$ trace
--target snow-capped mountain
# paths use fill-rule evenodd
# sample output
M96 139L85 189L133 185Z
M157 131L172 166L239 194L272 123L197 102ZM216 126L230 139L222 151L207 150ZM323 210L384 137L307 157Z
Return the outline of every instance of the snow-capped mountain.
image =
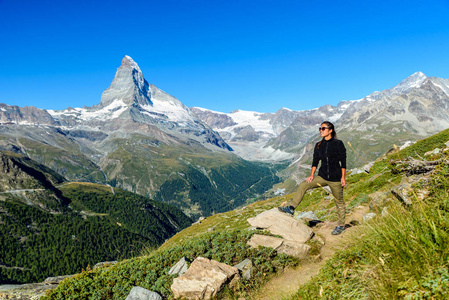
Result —
M416 134L415 139L435 133L442 129L449 127L449 110L448 106L449 80L427 76L421 72L416 72L402 81L398 85L386 90L374 92L362 99L356 100L342 101L336 106L326 105L312 110L294 111L285 108L281 109L274 114L242 111L236 111L228 114L211 111L203 108L192 108L192 113L220 134L227 143L241 156L248 160L275 161L291 158L297 159L304 154L302 150L311 140L318 138L317 126L326 120L333 122L342 136L348 135L349 140L352 132L357 132L370 138L373 144L375 132L388 136L384 140L391 144L393 139L397 138L399 144L410 138L411 134ZM374 151L369 157L379 153ZM364 151L371 151L369 146ZM394 133L398 130L404 134ZM400 128L394 128L400 123Z
M189 108L182 104L179 100L146 81L138 65L129 56L125 56L109 88L103 92L100 103L94 107L72 108L58 111L48 110L48 112L63 128L72 129L112 131L117 132L117 130L128 131L135 126L128 127L133 123L152 125L164 132L182 139L192 139L201 143L214 145L227 150L233 150L211 128L194 117Z
M391 89L371 94L364 98L351 103L339 120L342 127L347 129L362 130L369 124L372 126L372 130L380 126L399 122L403 122L407 130L418 134L422 136L435 133L442 129L449 127L449 79L444 79L432 77L426 77L422 72L416 72Z
M189 109L177 99L146 81L138 65L129 56L125 56L109 88L104 91L98 105L90 107L70 108L63 110L43 110L33 107L20 107L0 104L0 151L11 151L27 156L57 172L69 180L105 183L151 197L156 200L169 203L181 208L187 214L194 217L207 216L213 213L226 211L244 204L247 200L264 193L266 189L279 181L271 166L246 161L237 156L219 134L195 117Z
M301 146L311 138L316 132L308 130L318 125L324 120L328 120L335 121L343 114L344 110L348 105L342 105L338 107L328 105L312 110L298 111L294 111L287 108L282 108L275 113L262 113L238 110L227 114L196 107L191 109L195 116L207 124L214 130L218 132L223 138L234 150L239 155L247 160L266 161L277 161L294 158L297 154L294 152L285 151L285 149L297 145ZM302 132L295 137L290 136L289 132L292 130L293 123L296 131Z
M194 107L190 109L198 119L212 127L233 149L238 155L248 160L263 160L267 157L280 160L292 157L292 155L269 147L264 147L269 140L277 136L282 130L281 126L276 126L273 122L275 114L269 113L261 113L250 111L237 110L228 114L209 110L197 107Z

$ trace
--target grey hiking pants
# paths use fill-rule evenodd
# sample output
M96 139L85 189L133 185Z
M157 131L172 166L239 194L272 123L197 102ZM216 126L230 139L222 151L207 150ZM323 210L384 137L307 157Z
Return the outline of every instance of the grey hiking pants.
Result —
M311 183L306 182L308 181L303 181L299 186L293 198L287 205L296 208L302 200L307 190L321 186L329 186L332 192L336 206L337 210L338 220L338 226L345 226L345 205L343 197L343 187L341 186L341 182L336 182L328 181L319 176L315 176Z

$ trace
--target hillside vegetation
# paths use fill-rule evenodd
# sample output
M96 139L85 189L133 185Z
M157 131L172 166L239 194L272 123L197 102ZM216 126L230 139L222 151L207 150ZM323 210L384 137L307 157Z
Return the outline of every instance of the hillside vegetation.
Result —
M24 283L41 281L48 277L78 273L82 270L99 262L117 260L134 257L144 249L157 247L174 234L191 224L191 220L178 209L133 193L116 188L88 183L63 183L64 179L53 171L23 156L12 153L1 153L0 230L0 283Z
M337 253L309 283L299 289L293 299L442 299L448 297L449 279L449 251L447 247L449 240L448 192L449 184L449 168L447 162L447 152L428 155L423 154L436 148L443 149L449 140L449 129L377 161L368 173L361 173L348 177L348 185L345 194L348 211L362 205L368 205L379 215L367 224L359 226L360 236L351 242L344 251ZM173 237L157 250L148 252L139 257L105 268L84 271L70 279L64 280L56 290L50 292L44 299L73 299L81 297L95 297L109 299L120 299L126 296L135 284L158 292L169 299L173 297L169 288L174 276L167 276L168 270L183 256L192 259L202 256L232 265L248 257L252 259L255 265L254 275L250 281L241 282L234 290L226 289L219 298L251 297L269 277L287 266L296 266L298 261L265 248L251 249L246 243L255 231L249 229L247 219L290 199L292 194L254 203L241 209L211 216L185 229ZM316 189L306 196L297 210L314 210L322 221L336 221L336 215L332 198L322 189ZM391 194L391 189L403 182L414 182L410 194L413 204L406 205ZM433 171L420 175L422 168L413 168L413 164L406 162L412 160L437 161ZM314 251L319 251L319 247L315 245Z

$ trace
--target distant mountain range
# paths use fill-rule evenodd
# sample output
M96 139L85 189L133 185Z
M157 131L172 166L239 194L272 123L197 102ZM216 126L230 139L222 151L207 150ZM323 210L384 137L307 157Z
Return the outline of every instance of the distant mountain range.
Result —
M311 157L309 149L318 138L317 128L325 119L335 123L339 138L352 144L348 149L349 167L353 169L373 160L393 147L431 135L449 126L449 80L426 76L418 71L390 89L373 93L360 100L342 101L336 106L326 105L312 110L294 111L283 107L275 113L262 113L238 110L231 113L214 112L205 108L188 108L175 98L146 81L138 65L129 56L125 56L109 88L104 91L99 104L91 107L73 108L57 111L0 104L0 149L25 154L71 180L79 180L106 183L177 205L192 216L206 215L233 208L262 193L280 180L293 179L298 182L309 167ZM257 169L257 174L246 177L243 187L233 178L236 170L241 174L248 174ZM289 167L272 164L286 162ZM230 187L240 186L229 193Z
M300 149L312 139L318 135L316 128L323 121L328 120L335 123L338 130L344 134L352 131L365 132L369 135L374 133L379 125L379 119L385 125L399 122L404 124L404 131L416 133L416 137L425 137L449 126L448 108L449 100L449 80L432 77L428 78L421 72L416 72L392 88L381 92L375 92L360 100L342 101L336 106L327 105L311 110L293 111L283 107L275 113L262 113L238 110L227 114L196 107L192 108L194 115L219 133L228 144L241 156L248 160L273 161L297 157ZM368 126L372 122L374 126Z

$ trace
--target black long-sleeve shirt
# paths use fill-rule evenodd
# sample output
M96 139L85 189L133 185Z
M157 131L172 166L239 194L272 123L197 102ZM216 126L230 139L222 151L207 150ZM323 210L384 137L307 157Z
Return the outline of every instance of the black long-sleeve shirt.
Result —
M346 149L342 141L334 138L327 140L323 140L315 145L313 157L312 167L318 167L319 160L321 161L321 165L319 169L318 175L326 180L336 182L341 180L342 174L342 168L346 168Z

